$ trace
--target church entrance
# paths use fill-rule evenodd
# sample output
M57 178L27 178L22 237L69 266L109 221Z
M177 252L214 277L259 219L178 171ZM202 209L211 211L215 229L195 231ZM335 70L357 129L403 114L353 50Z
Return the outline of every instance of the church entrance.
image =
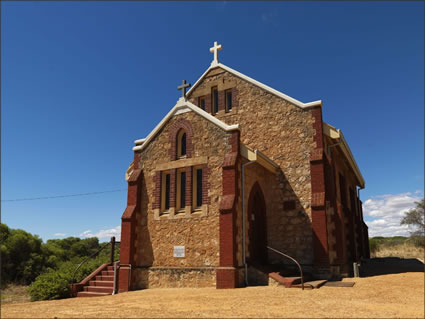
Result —
M252 264L258 264L262 265L267 264L267 235L266 212L266 208L263 193L258 183L255 183L249 196L248 203L248 211L249 229L248 233L249 239L249 243L248 247L249 251L249 262Z

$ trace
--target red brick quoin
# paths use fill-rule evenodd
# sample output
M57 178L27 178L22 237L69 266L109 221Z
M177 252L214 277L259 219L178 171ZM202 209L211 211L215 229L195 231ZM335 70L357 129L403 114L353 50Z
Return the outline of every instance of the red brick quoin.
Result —
M222 196L219 209L220 213L219 220L220 259L220 266L217 270L216 277L216 289L231 288L236 288L238 284L237 280L236 263L236 202L238 191L238 179L239 147L239 131L232 133L229 142L232 146L232 151L224 156L222 168Z
M193 146L192 142L193 132L192 127L189 121L182 119L173 124L170 129L169 133L170 151L169 149L170 155L170 160L173 161L177 159L177 136L178 132L182 129L186 132L186 157L191 159L193 151Z

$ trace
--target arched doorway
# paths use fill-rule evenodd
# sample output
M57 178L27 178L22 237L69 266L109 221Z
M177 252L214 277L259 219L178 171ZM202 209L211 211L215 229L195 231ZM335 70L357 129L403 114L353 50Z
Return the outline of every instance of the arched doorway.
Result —
M248 233L249 239L249 243L248 247L249 251L249 262L252 264L260 264L262 265L267 264L267 234L266 211L265 200L261 188L257 181L251 189L248 201L248 213L249 229Z

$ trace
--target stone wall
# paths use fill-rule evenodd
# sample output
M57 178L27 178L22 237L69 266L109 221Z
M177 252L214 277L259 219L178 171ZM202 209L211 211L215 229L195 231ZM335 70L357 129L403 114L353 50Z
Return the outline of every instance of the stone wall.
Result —
M213 69L191 93L190 100L193 104L198 104L198 97L206 96L207 110L211 110L210 87L217 86L219 93L219 103L224 103L223 92L232 88L234 103L231 111L227 112L224 107L219 105L219 111L215 116L229 125L234 124L240 124L241 130L241 142L251 148L259 150L280 166L280 170L273 183L265 185L263 191L270 199L267 203L267 214L274 217L270 221L276 222L271 239L276 248L285 252L292 253L304 263L311 263L313 256L311 245L311 206L310 152L315 146L313 124L314 120L310 110L304 110L264 90L221 69ZM284 210L284 202L293 202L296 206L290 209Z
M136 287L176 285L172 279L179 275L172 267L219 267L219 199L222 193L222 172L221 167L224 155L232 150L229 140L230 134L193 112L187 112L173 116L159 132L146 148L139 152L140 161L139 165L143 172L143 179L141 211L136 217L136 235L133 280ZM202 212L187 212L183 214L174 214L158 215L155 203L155 180L158 170L164 170L168 167L174 167L178 161L185 161L189 164L199 158L207 160L208 174L208 200L207 209L203 208ZM192 148L192 159L170 161L170 146L169 133L177 121L183 120L189 122L194 133L191 138ZM204 282L201 277L206 276L207 287L211 285L212 272L207 274L194 270L181 273L182 278L188 279L187 285L198 286L198 282ZM173 246L185 246L185 258L173 258ZM138 267L160 267L162 270L136 270Z

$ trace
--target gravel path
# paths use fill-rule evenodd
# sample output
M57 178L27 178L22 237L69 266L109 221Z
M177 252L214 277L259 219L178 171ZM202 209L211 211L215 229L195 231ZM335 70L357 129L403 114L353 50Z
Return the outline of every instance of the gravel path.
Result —
M61 300L2 305L1 314L3 318L65 318L69 317L88 318L124 318L159 317L176 318L199 317L208 318L227 317L259 317L348 318L407 318L424 318L424 272L404 273L383 275L364 278L348 278L343 280L356 282L353 288L327 287L312 290L290 289L279 287L254 287L225 290L217 290L213 288L192 289L188 288L162 289L150 289L120 294L113 296L86 298L76 298Z

